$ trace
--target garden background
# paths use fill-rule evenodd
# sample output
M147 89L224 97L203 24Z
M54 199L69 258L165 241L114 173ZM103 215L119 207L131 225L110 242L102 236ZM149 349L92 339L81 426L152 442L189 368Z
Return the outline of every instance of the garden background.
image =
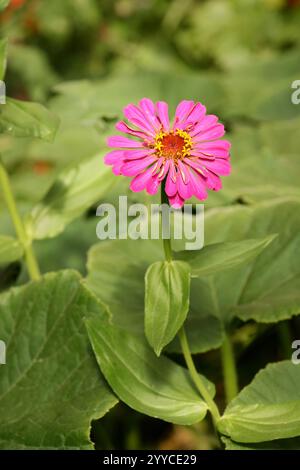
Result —
M201 305L200 317L192 307L190 316L191 344L202 373L215 383L218 403L225 408L221 360L219 352L224 328L233 306L238 315L233 319L232 340L236 355L241 388L250 383L257 372L269 363L291 359L293 340L300 339L300 218L300 104L292 104L293 82L300 79L300 2L295 0L12 0L1 14L0 71L5 81L10 104L0 105L0 154L10 179L18 207L33 235L35 251L42 273L74 268L87 278L87 284L112 311L116 322L125 330L143 302L143 271L133 272L133 258L140 249L144 264L152 262L152 253L142 245L124 248L117 240L105 245L96 238L96 207L103 202L116 202L119 195L128 195L131 202L147 202L147 195L130 193L127 178L115 177L102 160L107 151L106 142L127 103L137 103L143 96L167 101L173 111L180 100L189 99L203 102L210 113L216 113L225 125L232 148L232 175L223 180L223 191L210 193L206 203L206 244L278 235L271 248L243 271L233 268L216 280L216 291L226 293L216 306L206 290L194 303ZM100 411L93 386L73 397L79 381L73 380L68 402L59 405L72 408L66 427L87 435L91 421L91 439L97 449L213 449L219 447L209 419L188 427L149 417L108 396ZM34 438L48 425L49 432L60 415L55 413L55 406L39 405L53 380L50 371L45 380L41 371L35 372L38 385L35 389L30 381L6 394L7 381L15 371L9 363L0 366L0 389L6 396L1 399L0 446L4 448L44 446ZM12 349L23 348L22 357L27 358L26 337L36 332L31 341L37 341L41 326L32 319L26 321L20 312L15 323L0 319L0 339L14 329ZM4 296L12 285L22 286L29 279L26 269L17 255L0 266L0 288ZM0 200L0 226L2 235L14 236L15 231L2 194ZM67 351L60 350L56 340L60 365L77 354L75 342ZM24 108L16 100L41 103L47 108ZM300 448L300 441L296 438L274 446ZM62 325L60 342L64 342L74 325ZM183 365L175 345L166 353ZM73 437L76 448L88 446L83 439ZM69 273L64 281L67 291L75 280ZM49 446L60 448L69 445L58 439ZM11 305L21 310L23 299ZM52 370L55 377L67 371ZM84 367L86 375L96 365ZM128 286L122 281L129 277L132 281Z

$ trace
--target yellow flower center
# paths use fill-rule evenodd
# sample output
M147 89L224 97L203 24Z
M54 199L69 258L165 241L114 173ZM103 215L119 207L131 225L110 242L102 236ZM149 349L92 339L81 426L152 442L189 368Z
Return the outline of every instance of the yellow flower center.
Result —
M154 147L156 151L157 157L162 157L168 159L173 159L175 162L179 160L183 160L185 157L190 155L190 151L192 147L192 140L190 136L187 132L178 129L176 130L171 130L169 133L161 132L156 135Z

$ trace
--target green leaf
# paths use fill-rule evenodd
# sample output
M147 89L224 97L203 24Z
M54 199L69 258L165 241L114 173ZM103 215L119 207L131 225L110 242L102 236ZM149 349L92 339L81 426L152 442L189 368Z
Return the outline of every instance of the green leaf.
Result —
M278 233L277 237L251 262L208 276L192 279L191 288L191 309L186 322L187 335L193 352L204 352L206 347L214 348L222 345L224 328L228 328L233 318L237 316L244 321L251 319L263 323L269 323L281 321L299 313L300 309L300 242L299 231L300 227L299 216L300 204L298 200L281 199L252 206L235 206L210 210L206 212L205 227L205 243L212 244L229 241L240 241L250 238L264 238L273 233ZM195 331L200 331L200 322L207 327L206 332L214 331L211 341L207 335L197 335ZM179 351L179 345L177 341L172 345L172 351Z
M196 252L187 251L179 253L176 256L190 264L192 271L192 275L197 277L208 276L217 272L225 270L248 262L254 258L272 242L276 235L271 235L260 239L249 239L236 242L226 242L208 245L201 250Z
M267 58L257 62L257 57L251 61L247 61L246 65L228 74L224 81L224 85L227 89L228 93L228 105L224 111L228 117L234 117L244 116L264 121L290 119L295 117L299 117L299 106L293 104L291 101L292 90L291 85L294 80L298 79L299 71L299 62L300 52L298 47L290 52L273 58ZM272 87L269 86L269 78L272 77Z
M186 370L162 356L158 358L147 343L145 337L140 338L111 324L106 317L97 317L87 320L87 328L98 363L109 384L122 401L132 408L142 413L174 423L188 425L198 422L205 417L207 410L207 405L199 396L192 383ZM203 377L212 396L214 392L214 386Z
M185 324L184 324L189 343L190 349L192 353L203 353L213 349L219 348L222 344L224 339L225 329L224 325L219 316L216 313L201 307L203 302L201 291L199 294L199 285L196 279L192 278L191 280L190 305L190 309ZM167 350L169 352L181 353L181 344L176 336L173 341L168 345Z
M7 59L7 38L0 40L0 80L4 80L3 79L5 75ZM1 9L1 4L0 6L0 11Z
M159 241L141 240L113 240L101 242L91 247L88 254L88 260L87 267L88 271L87 282L88 287L108 306L112 315L113 323L130 332L140 333L144 333L144 302L145 294L144 277L149 265L156 261L164 259L162 245Z
M277 439L289 438L299 436L300 432L300 368L290 361L284 361L279 363L269 365L263 370L258 373L250 385L244 388L240 393L227 407L224 414L219 422L219 429L221 433L230 436L234 441L241 442L262 442Z
M35 137L43 139L47 141L52 141L55 135L59 122L57 117L40 104L16 100L7 97L6 104L0 106L0 133L6 133L18 137Z
M149 265L164 258L161 241L141 240L113 240L99 243L93 246L88 253L88 268L87 284L96 295L108 306L111 313L113 323L125 330L139 334L144 334L144 297L145 288L144 277ZM222 344L224 329L217 315L213 316L210 311L201 310L201 295L199 298L197 279L191 279L191 288L190 310L185 325L193 352L204 352L210 349L218 347ZM179 343L176 339L167 346L168 351L181 351ZM201 330L201 335L197 334Z
M246 264L240 265L212 275L199 278L191 278L190 310L185 324L192 351L196 353L219 347L222 343L224 331L236 315L244 321L252 318L259 322L269 323L283 320L297 314L300 309L300 285L299 218L300 202L287 199L267 202L253 206L236 206L206 211L205 232L206 245L224 242L236 242L251 238L264 239L275 233L279 234L255 259ZM141 332L143 328L144 287L143 278L149 264L164 258L160 242L141 240L117 240L96 245L89 251L88 270L88 285L109 307L112 314L114 323L129 331ZM167 348L171 351L180 351L176 338ZM201 330L201 335L196 333Z
M64 170L55 181L43 199L32 211L28 219L28 229L31 233L32 239L41 239L54 237L63 231L66 226L73 220L81 215L93 205L100 200L115 182L116 178L111 172L110 168L103 163L103 156L97 155L92 158L85 161L81 165Z
M19 259L23 256L23 249L20 243L15 239L11 237L5 236L1 236L0 234L0 264L4 264L9 263L15 261Z
M67 82L56 86L55 90L62 94L56 99L60 106L70 108L70 102L76 114L95 116L119 116L124 106L131 102L137 104L142 97L146 96L156 101L163 99L169 104L171 113L175 111L178 102L184 99L191 99L204 102L211 111L220 107L225 97L222 83L214 73L196 73L181 71L177 69L165 72L158 71L154 72L152 67L151 70L144 70L143 74L131 72L120 73L103 80L91 82L84 80ZM121 88L123 93L118 93Z
M14 289L0 296L0 323L1 339L7 344L6 365L1 366L0 383L0 448L5 449L91 449L92 445L89 438L91 420L102 417L117 401L101 375L91 350L83 319L104 314L104 309L82 284L79 275L71 271L48 274L39 281Z
M255 112L254 117L266 121L274 119L280 120L283 119L291 119L299 117L300 114L299 107L291 102L291 96L292 92L290 88L290 81L284 83L279 87L274 89L272 94L265 97L258 103Z
M300 438L286 439L281 439L268 442L254 443L237 443L228 438L224 437L221 438L225 445L227 450L300 450Z
M174 337L185 321L189 307L190 281L190 267L187 263L180 261L166 261L162 262L157 262L149 266L145 278L145 331L147 339L157 355L159 356L162 350Z
M265 237L273 233L279 234L270 245L250 263L244 266L236 267L225 273L219 273L206 279L202 278L198 280L199 297L202 301L198 308L216 315L227 325L235 315L244 320L254 319L259 322L268 323L284 320L298 313L300 309L300 255L299 232L300 224L298 215L300 208L300 201L287 199L268 202L251 207L233 207L216 210L207 213L205 226L206 232L205 236L208 243L216 243L228 240L236 241L243 240L251 235L256 238Z
M300 165L298 154L300 143L300 136L298 131L300 124L300 119L263 123L259 127L238 125L230 136L232 144L232 158L235 162L234 171L230 177L223 180L224 185L223 196L230 202L240 198L252 203L268 199L274 199L280 197L300 197L299 183Z

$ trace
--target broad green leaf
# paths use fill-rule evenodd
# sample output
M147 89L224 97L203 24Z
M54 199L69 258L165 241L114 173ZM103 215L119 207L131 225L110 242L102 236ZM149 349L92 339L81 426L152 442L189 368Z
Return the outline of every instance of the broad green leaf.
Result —
M228 93L228 104L230 103L224 111L228 117L234 117L244 116L264 121L289 119L299 117L299 106L293 104L291 101L292 90L291 85L293 81L299 78L299 64L300 50L297 48L290 52L273 58L269 58L259 61L255 58L239 69L233 71L224 78L224 85ZM268 86L272 79L272 87Z
M206 242L213 243L230 240L234 241L246 239L250 236L254 238L265 237L273 233L278 233L276 239L253 261L247 265L234 268L229 271L197 280L199 299L201 298L200 309L218 316L226 325L236 315L244 320L253 319L259 322L269 323L287 319L300 312L300 272L299 217L300 201L287 199L263 203L252 207L233 207L216 210L207 213L206 220Z
M291 100L291 95L294 90L291 90L291 83L288 79L280 87L276 87L272 94L267 96L262 99L257 103L257 107L254 114L254 117L266 121L274 119L277 120L298 118L300 114L299 106L295 105Z
M145 333L149 343L152 347L157 355L159 356L162 350L175 336L185 321L189 307L190 283L190 267L187 263L180 261L161 261L151 264L146 272L145 281Z
M300 135L298 131L300 124L300 119L264 123L258 127L238 125L230 136L232 144L232 151L233 171L230 178L223 178L223 196L229 202L240 198L252 203L261 202L265 199L274 199L280 197L300 197L299 183L300 165L298 154L300 143Z
M212 275L199 278L193 278L191 283L190 310L186 323L187 333L193 352L203 352L222 345L224 330L236 315L245 320L252 318L260 322L270 323L289 318L300 311L300 288L299 218L300 202L286 199L268 202L251 207L239 206L211 210L206 212L205 227L205 238L207 245L216 243L241 241L251 238L263 239L274 233L280 234L253 261ZM109 307L112 313L114 322L124 329L140 332L143 328L143 312L144 292L143 279L148 265L163 258L163 254L159 243L141 240L133 241L116 241L96 244L89 253L88 270L88 284L92 289ZM176 340L167 348L173 351L180 350Z
M12 262L17 260L21 258L23 254L23 249L20 243L15 239L11 237L5 236L1 236L0 234L0 264L4 264Z
M184 99L191 99L204 102L210 111L219 107L225 98L222 82L218 79L217 75L210 73L188 73L177 70L169 72L155 72L151 69L142 74L133 72L117 74L107 79L91 83L87 81L74 81L60 84L55 88L60 94L56 100L57 105L68 107L71 114L70 101L75 113L86 116L120 116L124 106L131 102L137 104L139 100L146 96L156 101L162 99L168 102L171 113L175 111L178 102Z
M194 388L187 371L170 360L162 356L158 358L147 343L145 337L140 338L111 324L107 317L95 317L87 320L87 327L94 351L101 370L110 385L119 398L132 408L142 413L174 423L187 425L195 423L203 419L207 411L207 406ZM214 386L203 377L212 396L214 395Z
M79 275L72 271L63 271L58 273L48 274L40 280L14 289L0 296L0 323L1 339L7 344L6 365L1 366L0 383L0 448L5 449L87 449L92 447L89 437L91 420L102 417L117 401L100 373L90 347L83 319L94 315L101 316L105 311L95 298L81 283Z
M188 337L189 345L192 353L203 353L213 349L219 348L223 343L225 331L224 325L217 313L201 308L202 296L199 292L199 286L197 280L192 278L191 280L190 305L190 309L185 324L184 324L186 333ZM167 346L167 351L170 352L181 353L181 347L178 339L176 336L173 341Z
M98 297L104 301L112 314L112 320L114 324L125 330L139 334L144 334L144 297L145 288L144 277L148 267L153 262L164 259L161 241L141 240L113 240L99 243L91 248L88 255L88 269L87 284ZM192 352L204 352L210 349L218 347L222 344L223 336L223 327L217 315L213 316L208 312L199 308L198 287L195 283L196 279L191 279L191 288L190 310L185 325L189 338ZM180 346L176 339L167 347L169 351L180 350ZM201 330L201 335L197 334Z
M88 287L107 305L112 315L113 323L130 332L144 333L144 313L145 285L144 278L149 265L159 260L164 260L162 244L158 241L138 240L113 240L98 243L91 248L88 254L88 260L87 267L88 271L87 282Z
M192 275L196 277L208 276L227 269L232 268L241 264L246 263L253 259L271 243L275 236L271 235L260 239L249 239L236 242L226 242L209 245L196 252L187 251L179 253L176 256L190 264Z
M63 171L55 181L43 199L37 206L33 208L28 220L28 229L32 238L37 239L51 238L61 233L70 222L82 214L101 199L115 182L116 178L111 172L110 168L104 165L103 160L103 156L97 155L92 158L85 161L79 165Z
M5 133L20 137L35 137L43 139L47 141L52 141L55 135L59 122L57 117L40 104L16 100L7 97L6 104L0 106L0 133Z
M229 436L235 441L249 443L261 442L299 436L300 432L300 368L290 361L284 361L279 363L269 365L263 370L258 373L250 385L244 388L240 393L227 407L224 414L219 422L219 429L221 433Z
M227 450L300 450L300 438L285 439L281 439L267 442L255 443L237 443L228 438L224 437L221 438L224 443Z
M83 274L86 272L86 260L85 254L95 241L95 222L93 217L81 217L68 226L66 230L58 237L34 242L34 249L42 272L48 272L63 269L68 265L68 268L76 270Z
M7 39L4 39L0 40L0 80L4 80L3 79L5 75L7 59ZM0 6L0 11L1 9L1 4Z
M286 199L267 202L254 206L236 206L211 210L206 212L205 225L205 240L208 245L223 242L244 240L250 238L264 238L273 233L278 233L277 237L251 262L208 276L192 279L191 290L191 312L188 316L187 325L191 322L195 328L187 328L187 333L193 352L202 352L207 344L200 335L195 334L197 320L203 322L204 318L211 318L210 324L212 329L213 324L219 323L219 327L214 330L216 333L210 347L217 347L221 345L223 336L221 332L230 325L232 319L236 316L243 320L253 319L258 322L267 323L277 322L298 314L300 310L300 243L299 232L300 224L299 219L300 201ZM180 350L177 342L172 345L172 350Z

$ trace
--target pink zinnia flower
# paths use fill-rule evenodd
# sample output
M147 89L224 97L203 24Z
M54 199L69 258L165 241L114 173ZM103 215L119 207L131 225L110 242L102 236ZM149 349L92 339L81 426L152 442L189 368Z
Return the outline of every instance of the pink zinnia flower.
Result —
M219 140L225 133L224 126L218 122L218 117L214 115L206 115L206 108L199 102L183 100L177 106L173 126L169 121L167 102L160 101L155 104L149 99L145 98L139 102L139 107L132 104L125 107L124 114L131 125L121 121L116 124L116 129L138 139L135 140L122 136L113 136L108 139L108 146L119 148L112 151L105 156L105 163L113 166L113 174L133 177L130 186L131 190L137 192L145 190L152 195L156 193L161 182L165 181L165 190L171 206L178 208L182 207L184 201L194 196L201 200L207 199L207 189L218 191L222 186L219 175L228 175L230 171L229 153L230 143L225 140Z

